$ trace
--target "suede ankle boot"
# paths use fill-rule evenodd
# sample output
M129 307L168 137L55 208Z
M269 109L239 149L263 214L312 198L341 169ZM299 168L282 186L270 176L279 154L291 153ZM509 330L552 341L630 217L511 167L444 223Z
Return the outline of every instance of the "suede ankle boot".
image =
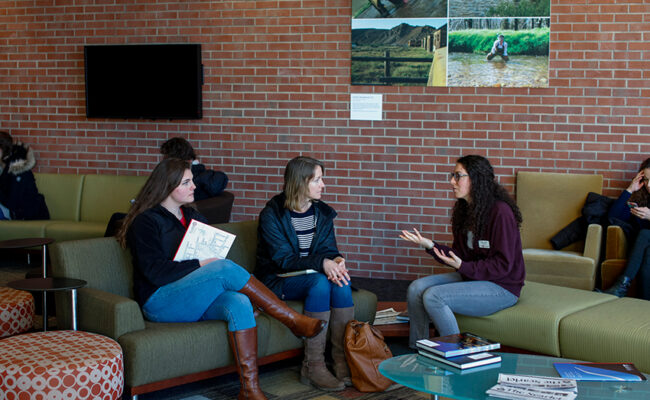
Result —
M345 388L345 384L332 375L325 364L325 353L327 334L327 330L323 330L317 335L311 338L305 339L305 356L301 370L301 383L311 385L323 391L340 391ZM329 320L330 311L320 312L311 312L305 311L305 314L321 320Z
M266 400L266 397L259 387L257 360L257 328L254 327L249 329L231 332L228 332L228 337L234 356L236 363L236 367L239 375L241 387L237 400Z
M625 297L629 288L631 283L631 279L624 275L619 277L613 285L608 289L603 292L614 295L620 298Z
M246 284L239 292L245 294L251 301L256 306L282 323L290 329L294 335L304 338L309 338L315 336L324 329L328 321L314 319L299 313L287 306L285 302L281 300L269 289L252 275Z
M335 376L347 386L352 386L349 368L346 359L344 349L344 339L346 326L348 322L354 318L354 307L348 307L344 308L331 308L330 325L330 339L332 346L331 354L334 362L333 368Z

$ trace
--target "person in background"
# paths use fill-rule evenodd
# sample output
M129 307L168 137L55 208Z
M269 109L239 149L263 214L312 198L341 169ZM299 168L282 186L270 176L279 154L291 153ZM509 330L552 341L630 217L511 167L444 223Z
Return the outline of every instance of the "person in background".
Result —
M327 331L323 331L318 335L305 341L305 356L301 370L301 381L326 391L337 391L352 385L343 347L343 338L347 322L354 318L354 307L346 261L338 250L334 230L334 219L338 213L321 199L324 186L323 179L324 167L322 162L309 157L299 156L289 161L285 169L283 192L273 197L260 213L258 231L257 263L255 274L263 282L279 297L286 300L305 300L305 314L316 319L329 321L334 375L326 368L325 355ZM284 274L297 274L290 277Z
M494 43L492 48L490 52L488 53L487 58L488 61L495 57L496 55L500 55L504 61L508 61L509 57L508 58L507 48L508 44L504 40L504 34L499 34L497 39Z
M185 139L181 137L174 137L164 142L160 147L160 151L164 158L177 158L191 162L191 169L196 187L194 195L196 201L216 196L225 190L228 182L228 178L225 172L206 169L204 165L198 162L196 153L190 143Z
M608 218L617 219L631 224L634 232L638 232L627 261L626 267L622 275L618 277L615 283L605 292L620 297L624 297L628 291L632 280L638 275L641 299L650 300L650 157L641 163L638 172L626 190L625 189L610 208Z
M33 150L19 142L14 143L12 136L8 132L0 131L0 219L33 220L41 220L50 218L48 209L43 195L38 192L34 175L32 171L36 163Z
M189 163L175 158L166 158L157 165L137 196L116 237L122 247L129 247L133 257L134 271L134 293L146 319L156 322L190 322L202 320L227 320L229 341L235 358L241 386L238 399L267 399L259 387L257 364L257 330L252 305L258 307L290 328L294 335L301 337L313 337L323 330L327 323L297 313L280 300L265 286L243 268L230 260L212 258L200 260L173 261L174 256L191 220L195 219L205 223L205 218L188 204L194 201L194 185Z
M492 166L487 159L478 155L468 155L458 159L450 178L454 194L457 200L453 208L451 222L454 242L450 248L423 237L415 228L412 232L404 230L399 237L422 247L439 262L452 268L454 272L433 275L413 281L407 289L407 303L410 320L409 346L415 348L417 340L429 338L429 323L433 322L440 336L460 333L454 313L472 316L484 316L512 306L517 303L525 278L525 269L519 228L522 220L521 214L514 201L505 189L496 182Z

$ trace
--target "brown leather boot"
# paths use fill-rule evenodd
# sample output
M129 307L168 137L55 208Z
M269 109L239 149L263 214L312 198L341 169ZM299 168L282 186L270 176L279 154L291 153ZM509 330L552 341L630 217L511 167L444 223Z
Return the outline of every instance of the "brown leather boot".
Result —
M247 296L253 304L285 325L291 330L294 335L304 338L309 338L319 334L327 324L327 321L318 320L299 313L289 307L261 282L251 275L250 279L243 288L239 291Z
M238 400L267 400L267 398L261 390L259 386L257 360L257 328L253 327L245 330L241 330L228 333L229 340L234 356L241 386L240 391L238 396Z
M311 385L323 391L342 391L345 387L344 383L333 376L327 368L324 355L326 346L327 330L323 330L316 336L305 340L305 357L303 361L301 372L301 383ZM306 314L315 318L323 320L329 320L330 311L320 312L311 312L305 311Z
M330 325L330 339L332 346L331 354L334 362L333 371L334 369L334 375L347 386L352 386L349 367L346 361L344 350L344 343L345 329L348 322L354 318L354 307L348 307L344 308L331 308Z

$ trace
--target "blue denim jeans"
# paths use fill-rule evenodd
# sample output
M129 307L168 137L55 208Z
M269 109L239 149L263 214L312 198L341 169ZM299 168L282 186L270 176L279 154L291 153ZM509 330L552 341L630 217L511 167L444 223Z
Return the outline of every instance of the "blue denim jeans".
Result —
M246 270L230 260L217 260L198 269L178 280L161 287L152 294L142 308L144 316L150 321L159 322L192 322L202 320L220 320L227 321L229 331L245 330L256 326L251 302L247 296L239 292L250 279L250 275Z
M408 311L410 320L410 328L409 345L415 349L415 341L429 337L429 323L433 322L439 335L442 336L459 333L459 329L455 318L454 313L471 316L486 316L513 305L517 302L518 297L495 283L487 281L463 281L461 276L457 271L452 273L431 275L414 281L409 285L407 292Z
M324 274L320 273L313 273L283 278L282 294L281 298L284 300L305 300L304 310L311 312L319 312L328 311L332 308L341 308L352 307L353 303L350 284L340 287L328 280Z
M650 229L642 229L638 234L629 256L624 274L628 278L633 279L638 276L638 286L640 290L640 297L646 300L650 300Z

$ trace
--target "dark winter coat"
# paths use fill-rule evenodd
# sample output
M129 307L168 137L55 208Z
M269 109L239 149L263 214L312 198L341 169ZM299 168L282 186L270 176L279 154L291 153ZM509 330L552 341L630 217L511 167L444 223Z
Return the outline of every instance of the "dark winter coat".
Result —
M316 222L316 230L311 245L308 256L300 257L298 237L291 222L290 211L284 207L285 195L281 193L270 199L260 214L258 229L257 261L255 275L270 288L277 292L278 287L281 283L282 278L278 278L276 274L292 271L312 269L323 273L323 260L327 258L332 260L340 256L337 246L333 222L337 214L335 210L322 201L313 202Z
M228 182L228 177L224 172L206 169L205 165L198 163L191 165L191 171L193 175L193 181L196 187L194 193L195 202L201 200L217 196L225 190Z
M12 219L21 220L41 220L50 218L48 209L45 202L44 196L38 192L34 176L32 170L36 163L32 148L17 142L13 147L11 153L0 162L0 203L10 210Z
M582 209L582 215L565 227L552 238L550 240L554 249L559 250L575 242L586 239L587 232L589 224L598 224L606 228L610 223L608 220L608 211L615 200L597 193L589 192L586 199L585 204Z

